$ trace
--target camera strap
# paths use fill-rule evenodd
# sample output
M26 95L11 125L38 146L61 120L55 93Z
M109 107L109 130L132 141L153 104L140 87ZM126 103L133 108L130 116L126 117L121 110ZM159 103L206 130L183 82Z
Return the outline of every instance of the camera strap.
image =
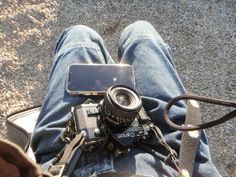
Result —
M210 98L208 97L198 96L190 94L186 94L184 95L178 96L174 98L168 103L164 109L164 118L167 124L172 128L176 130L187 131L199 130L208 128L224 123L224 122L236 117L236 109L226 114L220 118L209 122L195 125L196 124L182 125L178 125L172 122L169 118L168 114L171 107L179 101L182 100L187 100L192 101L193 105L192 106L196 105L196 109L197 107L199 110L199 106L197 102L195 101L202 102L203 102L211 104L220 105L222 106L236 108L236 102L234 101L228 101L220 99Z
M187 173L186 177L187 176L191 176L193 175L193 171L197 148L198 145L200 140L200 132L201 131L198 130L194 131L182 132L182 136L181 141L179 156L180 165L180 169L182 173ZM187 111L185 119L185 124L188 125L193 125L200 124L202 123L201 116L200 108L198 102L192 100L188 100L187 103Z
M82 152L81 146L83 145L85 138L81 133L80 134L76 134L73 140L68 142L65 147L57 156L52 163L48 170L53 176L58 177L66 177L70 176L77 162L81 156Z
M163 135L161 131L158 127L153 124L150 125L152 131L153 131L159 141L160 144L165 148L168 153L168 155L164 160L165 163L172 166L181 174L181 171L179 166L177 162L178 160L177 158L177 154L174 149L173 149L167 144Z
M193 176L193 171L196 153L200 138L200 130L218 125L226 121L236 117L236 110L231 111L222 117L216 120L206 123L202 123L200 108L199 102L203 102L218 105L229 107L236 108L236 102L232 101L228 101L219 99L205 97L201 96L197 96L192 94L188 94L179 96L172 99L166 106L164 110L164 118L167 124L173 129L182 131L182 136L180 150L179 155L180 165L180 169L182 176ZM178 125L174 123L170 120L168 115L170 108L180 100L187 100L187 113L185 119L185 125Z

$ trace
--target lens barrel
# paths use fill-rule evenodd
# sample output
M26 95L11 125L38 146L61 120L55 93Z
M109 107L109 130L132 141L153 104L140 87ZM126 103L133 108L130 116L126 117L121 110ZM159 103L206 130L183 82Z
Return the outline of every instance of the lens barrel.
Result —
M103 114L106 125L113 131L120 131L129 126L133 122L135 118L138 114L142 106L141 100L137 92L134 90L128 87L120 85L116 86L114 86L109 88L106 93L104 100L102 101L101 110Z

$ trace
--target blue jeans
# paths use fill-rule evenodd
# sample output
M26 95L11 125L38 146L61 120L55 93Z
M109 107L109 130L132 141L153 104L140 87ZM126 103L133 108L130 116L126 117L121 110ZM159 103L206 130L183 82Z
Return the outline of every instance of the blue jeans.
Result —
M67 120L67 116L72 106L80 104L88 98L87 96L71 96L65 90L66 79L68 66L73 63L115 63L104 46L104 42L100 36L93 30L85 26L79 25L66 29L59 39L55 49L55 55L53 65L50 74L48 92L42 107L33 136L32 144L38 163L42 163L46 167L49 161L54 158L64 145L60 140L60 136L66 125ZM125 28L120 37L119 44L118 56L120 63L126 63L132 65L135 71L136 87L137 92L142 96L143 105L148 114L156 125L160 127L168 144L178 152L180 145L181 133L170 129L163 120L163 109L168 101L177 96L185 93L185 89L178 75L173 61L170 55L168 46L164 42L160 35L156 31L150 23L143 21L138 21ZM178 176L178 174L174 169L163 162L164 153L162 148L155 139L151 139L146 143L151 147L155 147L160 154L160 158L156 157L149 153L139 149L133 148L127 155L119 157L114 157L109 153L101 151L102 152L87 153L82 156L77 165L72 176L85 177L97 174L112 172L116 172L126 174L135 174L147 176ZM194 176L201 177L215 177L220 176L216 169L211 161L209 149L204 131L201 138L198 148L194 170ZM184 102L180 102L173 107L170 112L170 116L172 120L179 123L183 123L186 112L186 106Z

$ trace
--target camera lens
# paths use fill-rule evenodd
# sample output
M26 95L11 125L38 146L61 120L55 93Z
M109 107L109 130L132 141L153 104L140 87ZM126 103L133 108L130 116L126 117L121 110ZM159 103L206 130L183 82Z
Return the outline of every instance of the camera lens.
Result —
M110 88L109 88L103 101L102 100L101 111L104 116L103 115L106 125L113 131L121 131L123 127L124 128L128 127L133 122L135 118L138 114L142 106L140 97L139 96L136 91L132 89L125 86L114 86Z
M128 95L124 94L117 94L115 98L117 103L123 106L129 106L131 103L130 97Z

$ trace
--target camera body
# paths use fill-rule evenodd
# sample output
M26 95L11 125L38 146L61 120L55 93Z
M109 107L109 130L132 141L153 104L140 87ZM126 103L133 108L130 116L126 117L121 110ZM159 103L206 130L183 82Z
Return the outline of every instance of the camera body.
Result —
M115 87L108 89L107 94L103 100L99 103L89 103L83 104L76 106L73 112L73 116L75 125L75 129L77 133L82 133L86 138L86 142L83 147L83 149L89 151L93 151L99 148L102 148L112 152L116 155L118 155L128 151L130 147L134 146L138 143L145 141L150 135L150 125L151 121L141 104L141 100L139 96L133 95L137 93L133 90L123 86L118 88L118 91L113 92L117 87ZM127 95L127 99L123 97ZM117 106L116 104L117 98L118 99ZM132 94L128 93L132 91ZM129 101L128 98L132 98ZM128 102L130 104L125 104Z

